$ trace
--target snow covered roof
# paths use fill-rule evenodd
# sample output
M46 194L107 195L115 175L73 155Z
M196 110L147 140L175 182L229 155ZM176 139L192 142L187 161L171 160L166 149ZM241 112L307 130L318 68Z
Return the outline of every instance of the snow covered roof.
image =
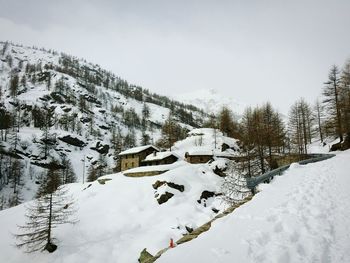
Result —
M231 157L236 155L226 151L224 152L222 152L218 150L212 151L214 150L191 150L193 151L188 151L188 155L193 156L209 156L226 157Z
M186 152L189 154L187 155L194 156L211 156L213 155L213 151L209 150L193 150Z
M139 153L149 148L153 148L154 150L158 151L160 150L156 147L152 145L144 145L146 146L141 146L128 149L119 153L119 156L123 155L134 154Z
M160 152L152 153L147 156L144 161L149 161L162 160L172 155L179 159L179 156L174 153L169 151L164 151L166 152Z
M221 141L222 139L222 142L226 144L230 147L236 148L237 147L238 149L237 144L237 140L233 138L222 136Z
M203 135L207 134L211 134L213 133L213 129L211 128L197 128L195 129L194 129L189 132L188 133L189 136Z

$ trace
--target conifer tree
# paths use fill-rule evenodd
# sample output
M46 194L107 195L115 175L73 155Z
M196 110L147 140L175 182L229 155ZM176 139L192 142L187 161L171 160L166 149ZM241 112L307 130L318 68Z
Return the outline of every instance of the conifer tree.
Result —
M16 97L18 92L19 82L19 78L17 74L16 74L12 76L10 80L10 94L12 97Z
M64 156L62 159L62 164L64 167L62 170L62 183L65 184L71 183L75 183L77 180L73 167L71 161Z
M92 165L88 168L88 171L87 182L91 182L95 181L98 177L98 173L96 168Z

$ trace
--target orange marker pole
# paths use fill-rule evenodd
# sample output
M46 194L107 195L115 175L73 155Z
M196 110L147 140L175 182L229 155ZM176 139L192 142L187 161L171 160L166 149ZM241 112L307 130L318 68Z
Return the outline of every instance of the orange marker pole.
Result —
M174 239L170 238L170 248L174 248L175 247L174 244L173 240Z

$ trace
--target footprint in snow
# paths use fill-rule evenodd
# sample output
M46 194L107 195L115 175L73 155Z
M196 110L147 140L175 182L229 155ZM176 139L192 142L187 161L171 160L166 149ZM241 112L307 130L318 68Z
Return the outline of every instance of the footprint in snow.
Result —
M277 215L271 215L266 218L268 222L274 222L278 219Z
M298 232L294 231L290 236L289 238L291 242L295 243L299 240L300 236L300 234Z
M212 248L211 251L216 257L223 257L221 256L226 255L230 253L231 252L227 250L222 248Z
M275 233L279 233L283 231L284 229L282 222L278 222L274 227L274 231Z

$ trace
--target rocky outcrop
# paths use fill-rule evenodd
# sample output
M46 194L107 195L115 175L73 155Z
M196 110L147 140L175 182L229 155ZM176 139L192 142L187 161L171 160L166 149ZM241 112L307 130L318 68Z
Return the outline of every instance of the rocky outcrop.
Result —
M155 190L156 188L156 190L161 186L166 184L168 186L181 192L183 192L185 188L184 185L180 185L175 183L164 181L158 181L160 180L157 181L152 185Z
M206 207L206 203L207 199L218 196L220 196L223 194L221 193L217 193L205 190L206 191L203 191L200 197L197 201L199 204L203 204L204 206L205 207Z
M157 198L157 202L160 204L162 204L166 202L171 198L175 195L174 194L169 192L165 192L165 193L161 195Z
M103 144L99 141L97 142L95 147L90 147L90 149L94 150L100 153L101 154L107 154L109 150L109 145L105 144Z
M66 136L58 138L60 140L68 144L79 147L83 147L86 146L86 143L83 141L75 137L73 137L69 135Z
M140 256L138 260L139 263L151 263L155 261L155 259L146 249L145 247L140 254Z

